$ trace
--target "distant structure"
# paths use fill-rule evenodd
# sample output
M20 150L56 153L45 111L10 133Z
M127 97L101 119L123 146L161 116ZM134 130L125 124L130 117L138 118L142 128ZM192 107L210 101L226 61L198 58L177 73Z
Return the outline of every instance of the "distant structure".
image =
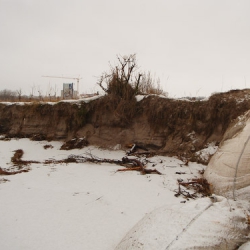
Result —
M41 77L57 78L61 78L68 79L77 80L77 89L75 92L74 88L74 84L72 83L64 83L63 86L63 90L61 91L61 95L63 99L74 99L79 98L79 80L83 78L77 77L73 78L69 77L51 76L43 76Z
M62 99L74 99L78 98L78 91L75 91L74 88L74 84L72 83L63 83L63 90L61 90L61 95Z

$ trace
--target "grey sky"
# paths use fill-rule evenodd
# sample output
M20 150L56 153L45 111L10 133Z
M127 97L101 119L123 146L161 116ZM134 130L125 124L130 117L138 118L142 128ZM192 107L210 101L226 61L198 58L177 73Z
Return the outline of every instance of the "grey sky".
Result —
M52 0L48 1L24 0L0 0L0 89L10 89L14 90L22 88L25 94L29 94L32 86L39 88L45 93L50 85L60 89L63 82L72 82L69 80L40 77L44 75L82 77L80 84L80 92L90 92L99 90L96 84L97 78L104 71L109 70L109 62L113 65L116 61L116 55L127 55L136 53L140 70L145 71L149 70L156 77L160 78L163 89L169 93L171 97L209 95L214 92L224 91L232 89L250 87L250 0L244 0L104 0Z

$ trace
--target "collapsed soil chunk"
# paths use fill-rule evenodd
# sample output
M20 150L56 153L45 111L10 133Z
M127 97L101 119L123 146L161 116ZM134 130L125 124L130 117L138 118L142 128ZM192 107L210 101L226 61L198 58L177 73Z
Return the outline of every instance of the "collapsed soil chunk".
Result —
M17 164L21 162L22 160L21 159L24 153L22 149L19 149L15 151L14 155L11 159L12 163Z
M65 150L78 149L85 148L83 147L88 146L88 141L84 138L73 138L75 139L70 139L72 140L67 141L61 146L60 150Z
M47 144L42 147L45 149L47 149L52 148L50 149L54 148L51 144Z

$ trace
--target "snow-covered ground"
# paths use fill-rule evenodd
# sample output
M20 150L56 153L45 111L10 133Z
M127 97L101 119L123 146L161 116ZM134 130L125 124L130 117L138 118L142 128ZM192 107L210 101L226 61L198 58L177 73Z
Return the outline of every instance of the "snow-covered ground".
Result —
M179 160L175 158L156 156L149 158L148 168L155 168L164 175L142 175L136 171L116 172L123 167L104 163L100 164L86 163L64 163L58 164L52 163L48 165L41 162L50 159L58 160L67 158L71 154L80 155L91 154L100 158L119 159L126 155L124 151L106 150L90 146L83 149L76 149L68 151L60 150L62 142L31 141L27 139L12 140L8 141L0 140L0 168L11 169L12 165L11 160L15 150L20 149L24 150L23 160L34 160L42 163L31 163L30 172L7 176L0 176L0 249L7 250L71 249L92 250L113 250L120 244L120 249L129 249L122 246L121 241L134 226L144 217L164 206L165 210L171 211L172 206L175 211L184 211L189 214L190 221L203 209L203 205L196 211L192 210L200 203L196 200L196 206L182 197L174 197L175 192L178 188L177 179L181 178L185 180L201 176L198 172L206 167L196 163L190 163L187 167ZM178 216L174 215L171 225L179 222ZM216 210L214 215L218 217L217 220L220 224L220 211ZM206 206L209 198L199 198ZM150 248L144 247L133 249L160 249L153 246ZM43 149L46 144L52 144L53 148ZM211 233L213 229L205 227ZM174 241L176 234L172 232ZM167 220L171 220L171 216L168 216ZM170 244L166 243L164 249ZM153 219L150 226L154 225ZM234 209L237 213L237 205ZM161 219L166 219L165 215Z

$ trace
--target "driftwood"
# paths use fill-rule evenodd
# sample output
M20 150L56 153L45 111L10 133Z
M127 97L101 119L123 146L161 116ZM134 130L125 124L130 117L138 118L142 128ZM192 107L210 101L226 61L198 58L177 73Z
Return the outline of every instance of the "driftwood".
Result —
M178 175L185 174L186 174L186 172L177 171L177 172L174 173L176 174L180 174Z
M178 190L175 195L177 197L181 195L188 199L188 198L192 198L193 199L197 198L198 194L200 194L204 197L205 196L210 196L211 194L210 186L206 179L202 178L194 178L189 181L185 182L181 179L178 179ZM189 189L193 190L194 192L192 193L188 192L187 189ZM182 189L181 186L185 187L186 189Z
M142 175L143 174L147 174L154 173L161 175L161 174L158 170L154 169L146 169L146 165L145 167L144 164L140 161L136 159L130 159L126 157L122 158L128 163L132 163L131 164L136 166L137 167L128 168L124 170L125 169L121 169L117 171L131 171L135 170L136 171L140 171Z
M149 151L145 146L136 144L131 144L133 145L127 145L127 147L130 147L130 151L129 149L126 153L126 155L130 156L129 155L139 156L142 155L146 155L148 157L155 155L155 153ZM137 150L140 149L145 151L138 152Z
M9 171L5 170L0 167L0 175L13 175L25 172L29 172L29 169L25 169L14 171Z
M124 166L127 168L123 169L118 169L117 171L121 172L122 171L140 171L142 175L143 174L148 174L155 173L161 175L161 174L158 170L154 169L147 169L146 167L140 160L136 159L131 159L127 157L123 157L122 160L103 159L97 158L90 155L91 156L90 158L86 157L84 157L85 161L91 162L108 163Z
M31 163L37 163L39 162L29 161L24 161L23 162L22 157L24 153L22 149L19 149L14 151L14 155L11 158L11 162L13 163L14 169L10 170L4 169L0 167L0 175L13 175L25 172L29 172L30 169L26 167L27 168L23 168L23 166L29 165ZM16 170L17 169L19 170Z
M125 167L124 169L120 169L116 170L119 172L128 171L138 171L142 173L140 174L150 174L155 173L161 175L161 174L158 170L154 169L147 169L146 167L140 160L136 159L132 159L125 157L122 158L122 160L99 158L89 153L89 157L82 156L76 155L70 155L67 159L61 160L47 160L43 163L45 164L49 164L54 163L54 164L61 163L73 163L71 162L79 163L83 163L87 162L94 163L106 163L119 165Z
M155 169L144 169L146 168L142 169L141 167L133 167L131 168L119 169L116 171L139 171L143 174L148 174L155 173L161 175L162 175L162 173Z
M161 174L158 170L154 169L146 169L146 167L142 162L137 159L130 159L126 157L123 157L122 160L122 164L119 165L129 164L133 166L134 167L128 167L124 169L119 169L116 171L138 171L142 173L140 174L148 174L155 173L161 175ZM116 163L117 165L117 162Z
M11 157L11 161L15 166L19 166L28 165L32 163L41 163L37 161L28 161L22 160L22 157L24 153L22 149L18 149L18 150L13 151L15 152L12 158Z
M113 164L122 165L126 163L127 162L123 160L123 157L122 160L118 160L101 158L96 157L91 154L87 154L90 156L88 157L76 155L69 155L69 157L65 159L59 160L49 159L51 160L45 160L44 164L48 164L55 163L53 164L68 163L83 163L87 162L94 163L108 163Z
M119 172L126 171L138 171L142 173L140 174L151 174L153 173L161 175L161 174L158 170L154 169L147 169L146 166L141 160L137 159L131 159L127 157L123 157L121 160L111 159L99 158L95 156L88 152L87 156L71 155L67 158L62 160L56 160L52 159L46 160L42 163L44 164L48 164L77 163L83 163L87 162L96 163L106 163L119 165L125 167L124 169L120 169L116 170ZM24 154L23 150L20 149L15 151L14 155L11 159L12 162L14 166L18 166L19 168L24 165L27 165L33 163L40 163L42 162L34 161L26 161L22 160L23 152ZM0 169L0 175L11 175L29 171L29 169L20 169L16 171L8 171L1 168Z

